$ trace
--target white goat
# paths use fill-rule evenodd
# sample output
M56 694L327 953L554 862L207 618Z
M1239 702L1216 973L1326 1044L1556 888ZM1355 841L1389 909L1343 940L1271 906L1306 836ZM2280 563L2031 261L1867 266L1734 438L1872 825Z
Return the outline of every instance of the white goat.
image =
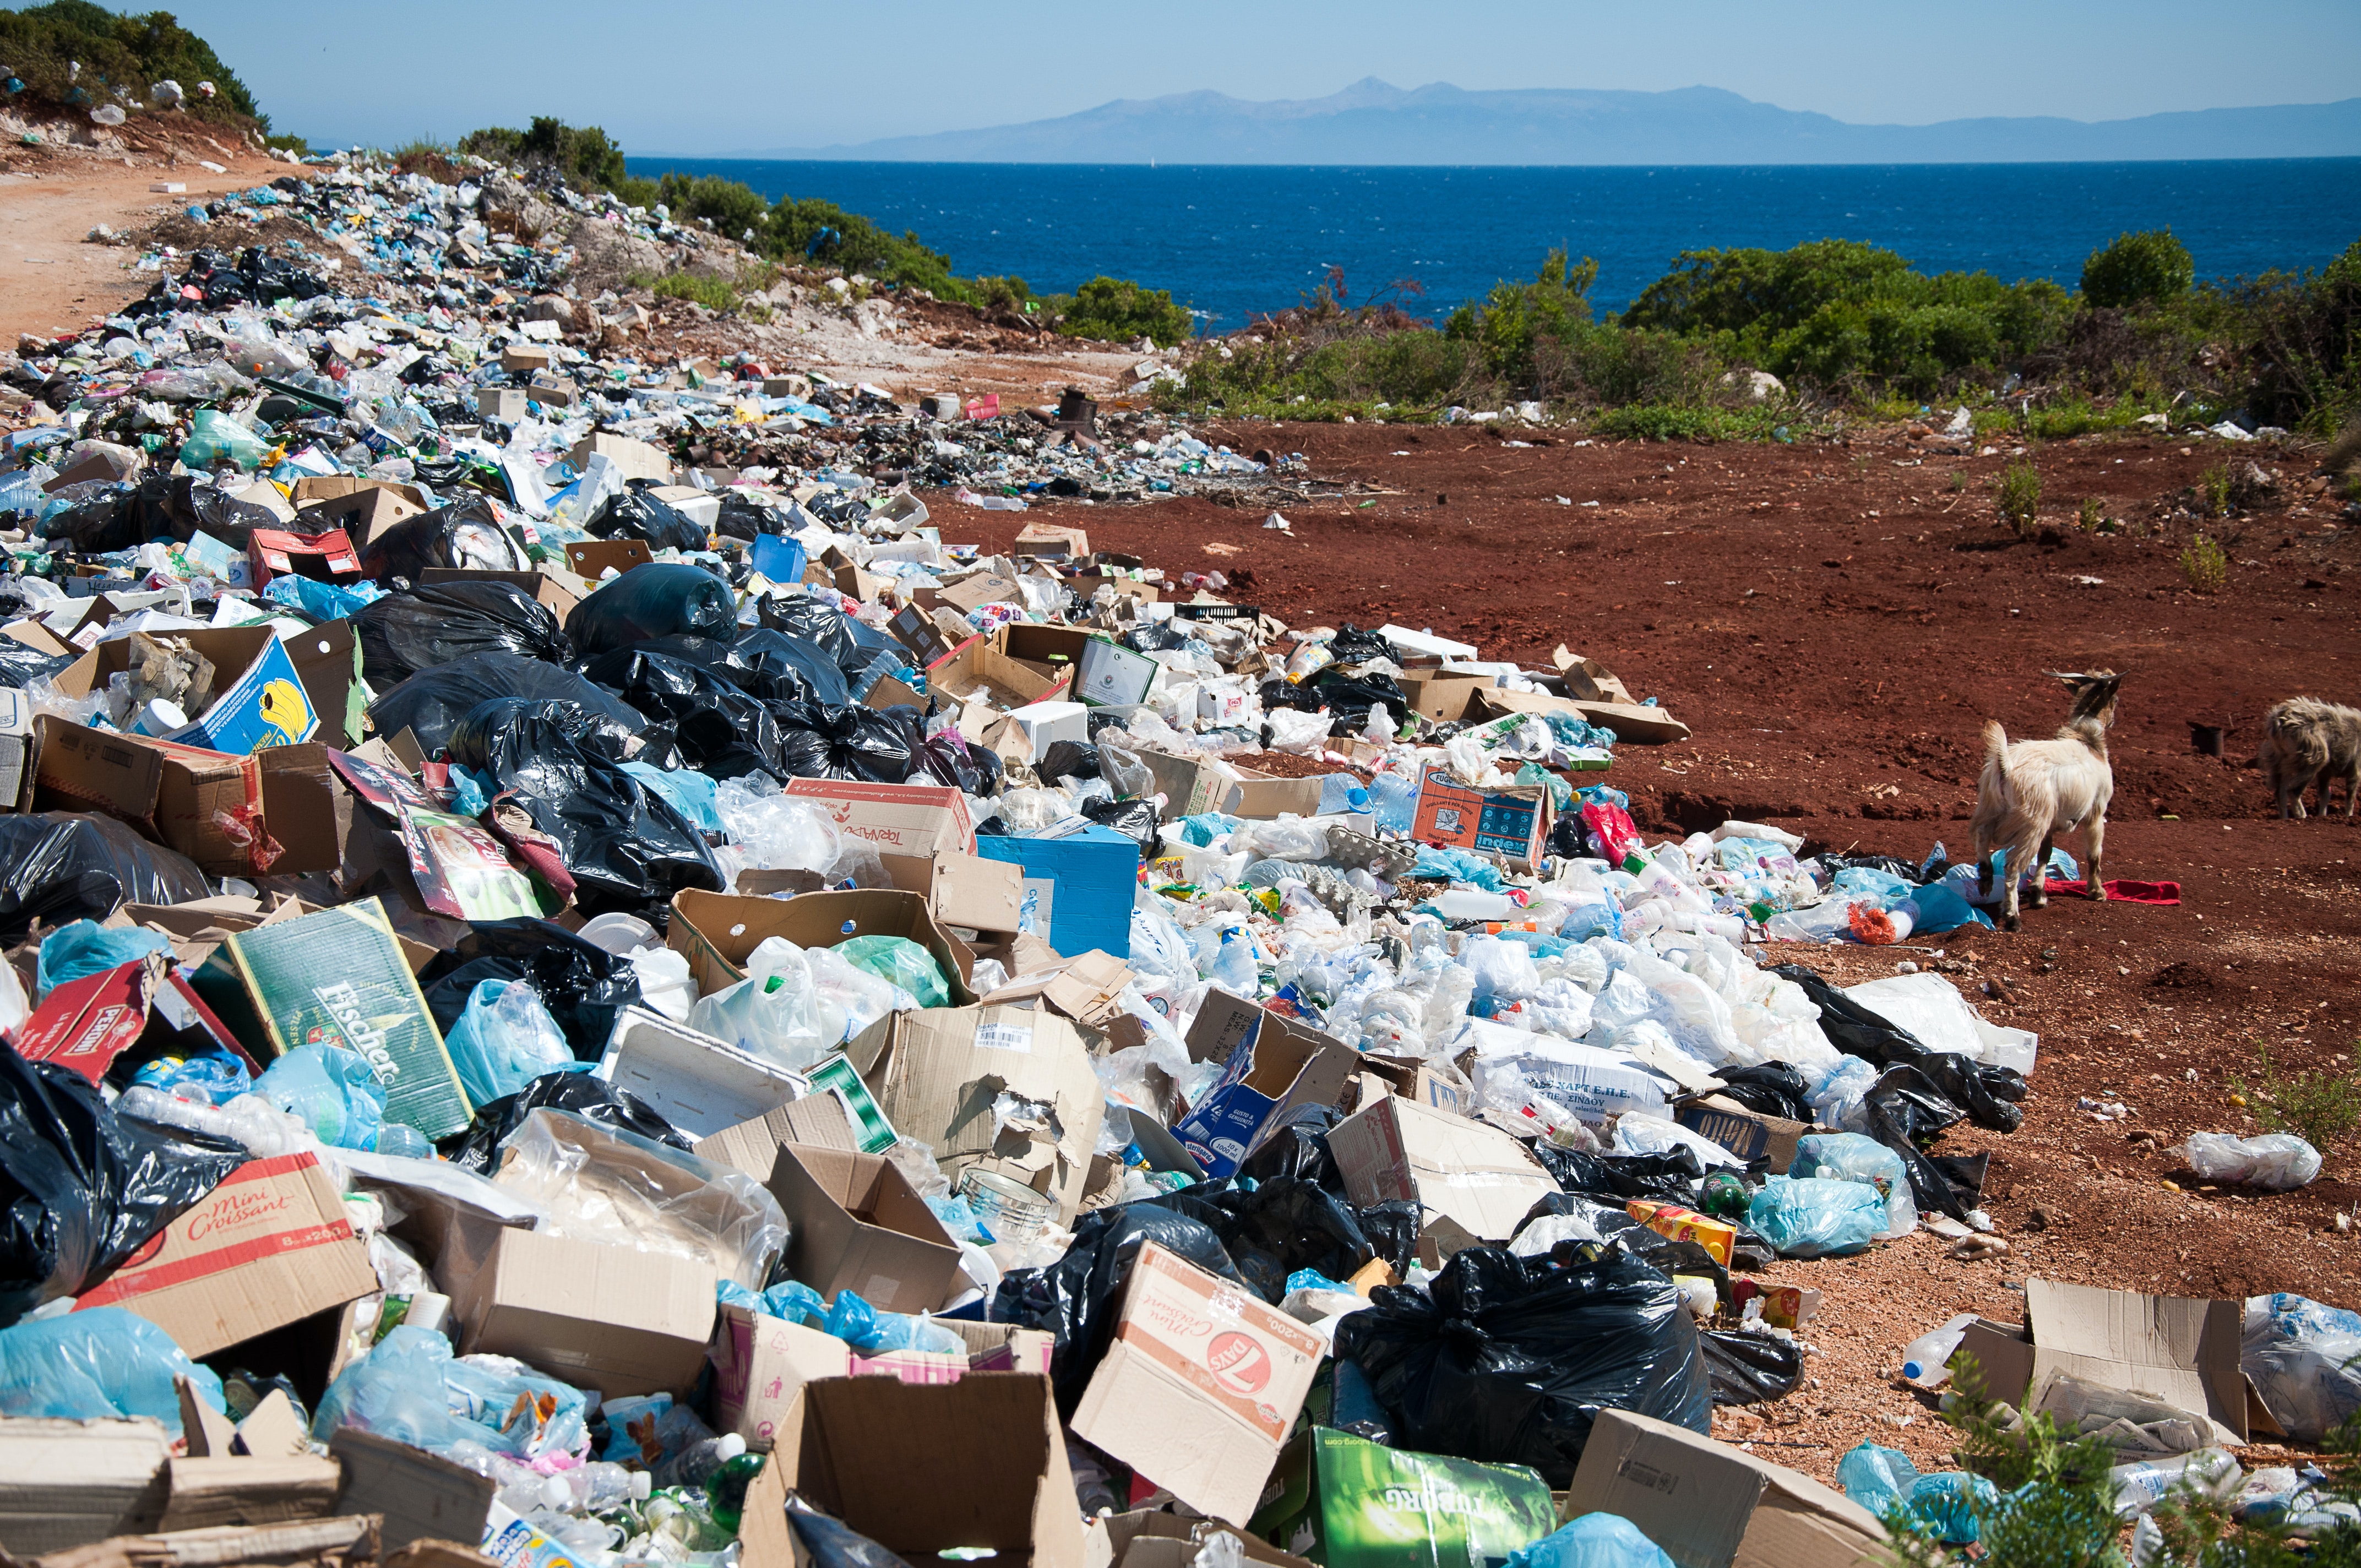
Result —
M2081 826L2087 835L2089 897L2103 901L2104 818L2114 787L2104 733L2113 721L2120 676L2111 670L2060 676L2076 693L2068 718L2052 740L2010 743L1997 720L1985 725L1985 757L1971 830L1982 893L1990 894L1993 872L1992 850L2001 849L2006 930L2020 929L2018 881L2029 867L2034 877L2032 907L2045 908L2047 867L2056 838Z

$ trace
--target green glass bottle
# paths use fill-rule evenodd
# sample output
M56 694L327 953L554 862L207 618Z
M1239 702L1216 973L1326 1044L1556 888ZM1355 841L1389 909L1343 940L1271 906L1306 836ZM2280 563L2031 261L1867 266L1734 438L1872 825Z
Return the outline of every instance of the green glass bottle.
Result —
M728 1459L706 1482L706 1491L714 1524L733 1537L739 1534L746 1494L752 1481L760 1475L765 1461L763 1455L748 1453Z

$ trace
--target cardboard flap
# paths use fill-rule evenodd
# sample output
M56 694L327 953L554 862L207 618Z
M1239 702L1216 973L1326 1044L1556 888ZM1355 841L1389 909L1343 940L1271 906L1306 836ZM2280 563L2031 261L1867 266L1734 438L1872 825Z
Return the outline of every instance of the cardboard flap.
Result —
M2248 1440L2246 1383L2240 1367L2242 1302L2148 1295L2029 1277L2026 1282L2027 1328L2034 1348L2032 1374L2037 1381L2056 1372L2123 1391L2150 1394L2193 1413L2202 1411L2216 1424L2215 1441L2243 1443Z

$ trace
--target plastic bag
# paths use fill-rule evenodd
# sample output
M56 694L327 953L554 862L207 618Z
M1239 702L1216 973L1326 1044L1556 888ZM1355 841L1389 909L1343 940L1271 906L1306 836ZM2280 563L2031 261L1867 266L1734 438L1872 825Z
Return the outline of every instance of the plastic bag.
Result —
M706 530L685 514L648 492L646 485L635 481L624 492L609 497L583 525L586 532L599 539L639 539L647 542L653 550L673 549L684 552L704 551L710 541Z
M2202 1179L2248 1185L2273 1191L2290 1190L2306 1185L2320 1174L2323 1157L2312 1145L2291 1134L2269 1134L2243 1138L2226 1134L2191 1133L2181 1151L2191 1170Z
M836 707L812 703L777 707L784 729L783 757L789 773L801 777L825 777L863 782L905 783L922 771L923 730L916 710L906 706L879 711L855 703Z
M1401 1276L1415 1260L1419 1219L1414 1203L1400 1201L1357 1210L1312 1180L1282 1176L1247 1190L1235 1189L1200 1192L1187 1188L1162 1200L1167 1207L1202 1220L1214 1232L1244 1280L1268 1302L1283 1300L1291 1277L1307 1269L1334 1279L1345 1279L1374 1259L1383 1259Z
M229 414L217 410L202 409L193 415L192 434L180 450L179 460L187 468L198 471L209 470L226 461L241 469L249 470L258 466L269 449L261 436Z
M2240 1366L2259 1394L2266 1409L2293 1440L2305 1442L2323 1442L2361 1407L2361 1316L2290 1292L2250 1297L2245 1304Z
M1543 1539L1518 1550L1508 1559L1506 1568L1675 1568L1673 1561L1626 1518L1604 1512L1593 1512L1580 1516Z
M361 575L390 588L399 578L416 585L424 568L434 567L507 571L530 569L523 550L502 526L497 503L481 495L469 495L445 506L404 520L376 534L360 550Z
M735 686L720 673L694 663L646 652L638 643L600 655L584 665L584 674L653 720L671 724L683 763L719 781L759 773L788 777L790 770L782 722L769 707Z
M1794 1179L1831 1179L1867 1183L1876 1189L1888 1206L1888 1221L1878 1239L1893 1239L1916 1229L1917 1211L1906 1165L1894 1152L1871 1137L1850 1133L1812 1134L1802 1137L1787 1175Z
M849 683L867 670L882 653L897 652L899 645L887 633L863 623L819 598L799 592L771 597L759 601L758 613L762 626L821 649Z
M1266 715L1266 726L1269 734L1268 747L1271 751L1300 755L1316 755L1323 749L1330 731L1330 718L1324 710L1310 713L1286 708L1273 708Z
M731 842L749 867L770 870L797 869L824 873L836 863L842 850L841 837L828 814L810 799L785 796L767 776L723 780L716 793L716 807Z
M459 1442L472 1442L522 1462L579 1453L588 1447L584 1395L570 1386L500 1356L455 1360L449 1340L431 1330L401 1323L345 1370L324 1394L311 1429L315 1441L326 1442L341 1428L351 1426L428 1452L445 1453Z
M818 1063L836 1048L839 1040L824 1032L815 982L804 952L783 938L772 937L759 943L744 962L748 979L700 998L689 1010L689 1026L798 1072Z
M119 1116L108 1107L95 1084L68 1068L26 1061L12 1047L0 1042L0 1323L8 1323L46 1301L74 1294L126 1259L174 1217L215 1186L247 1157L243 1148Z
M480 1105L517 1092L540 1074L574 1065L575 1054L529 981L486 978L477 983L459 1019L445 1034L445 1045L471 1105Z
M546 1108L562 1111L596 1124L630 1133L644 1142L690 1153L693 1141L635 1095L588 1072L548 1073L532 1080L519 1094L478 1107L474 1121L460 1137L443 1146L441 1153L454 1165L475 1174L487 1174L498 1166L500 1149L533 1112Z
M1886 1201L1872 1185L1846 1180L1797 1179L1773 1175L1751 1201L1747 1223L1784 1257L1813 1257L1863 1251L1890 1221Z
M1386 1287L1374 1292L1374 1308L1345 1317L1336 1330L1336 1359L1356 1362L1390 1419L1394 1442L1404 1448L1533 1467L1555 1488L1569 1485L1598 1409L1621 1409L1673 1422L1702 1434L1710 1431L1710 1388L1695 1326L1675 1282L1659 1269L1620 1250L1563 1266L1486 1245L1454 1254L1426 1291Z
M916 996L923 1007L946 1007L951 1004L950 988L939 964L925 948L906 938L886 936L857 936L834 945L833 949L843 959Z
M417 672L447 664L476 652L505 652L554 663L571 661L575 650L554 612L512 582L485 580L431 584L379 598L351 616L366 679L376 691L389 691Z
M576 606L566 620L566 630L586 658L648 640L683 634L733 641L738 629L734 602L727 583L700 567L678 563L642 564L603 585Z
M449 663L423 670L376 698L368 710L368 723L379 734L391 736L407 728L430 758L444 750L463 717L487 701L501 697L570 702L635 734L648 727L645 717L576 673L518 653L485 652L467 655Z
M162 934L142 927L108 929L85 917L51 931L42 941L38 953L34 1000L36 1006L59 984L101 973L156 952L170 952L170 942Z
M374 1151L384 1122L387 1089L359 1053L336 1046L316 1043L301 1046L272 1062L257 1081L253 1091L273 1105L299 1118L323 1144L335 1147Z
M541 1206L546 1212L536 1229L548 1234L708 1263L719 1277L758 1289L787 1244L788 1225L775 1201L757 1181L743 1173L559 1110L532 1111L502 1145L503 1158L492 1176L498 1185Z
M1792 1392L1803 1377L1804 1352L1794 1341L1763 1333L1710 1329L1700 1331L1700 1340L1716 1405L1747 1405L1777 1399Z
M470 933L430 961L419 977L438 1027L446 1036L455 1028L479 984L487 980L526 980L579 1060L596 1061L603 1058L619 1010L642 999L635 969L629 959L551 922L529 916L475 924Z
M187 1377L198 1398L215 1411L226 1412L222 1380L212 1369L192 1362L161 1327L122 1308L102 1305L0 1330L0 1418L47 1417L82 1420L146 1416L160 1422L168 1434L177 1437L183 1430L175 1377Z
M833 706L851 700L846 679L826 650L807 640L767 628L741 630L735 641L688 635L653 638L633 645L642 651L689 663L720 674L742 691L764 702L811 702Z
M211 894L203 875L187 857L148 840L115 818L72 813L0 814L0 941L12 945L26 938L35 921L56 926L80 917L103 920L126 903L169 905L203 899Z

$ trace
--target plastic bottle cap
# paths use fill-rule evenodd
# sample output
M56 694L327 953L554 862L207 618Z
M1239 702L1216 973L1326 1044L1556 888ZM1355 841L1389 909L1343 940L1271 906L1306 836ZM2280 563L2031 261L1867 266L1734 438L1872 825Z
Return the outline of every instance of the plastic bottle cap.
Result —
M725 1461L746 1453L746 1443L742 1435L735 1432L721 1435L719 1442L720 1457Z
M1924 1375L1924 1367L1917 1360L1907 1360L1902 1365L1902 1375L1905 1380L1916 1380Z

